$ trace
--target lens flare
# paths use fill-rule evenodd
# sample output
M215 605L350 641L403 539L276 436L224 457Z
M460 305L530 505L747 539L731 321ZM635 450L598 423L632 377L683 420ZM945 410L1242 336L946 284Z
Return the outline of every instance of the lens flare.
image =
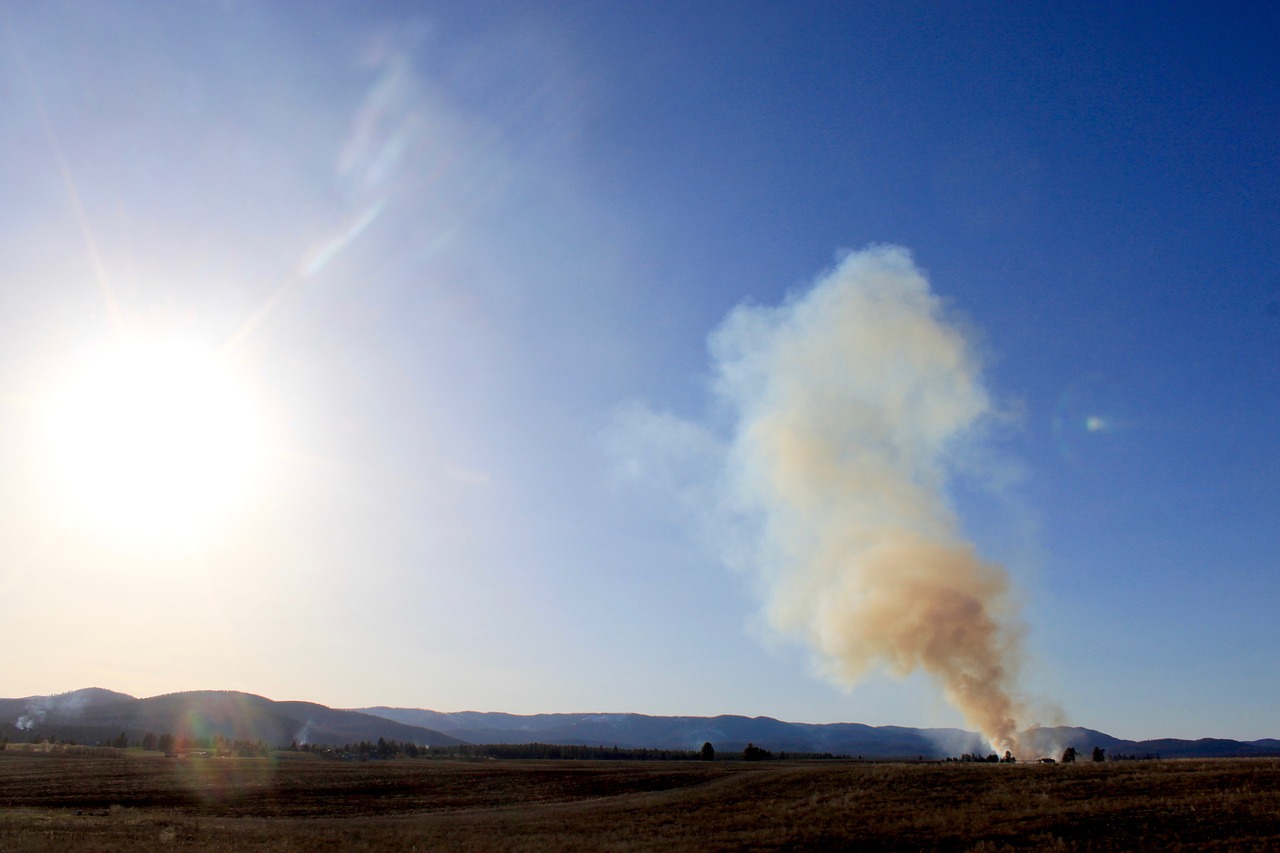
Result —
M1059 452L1065 461L1077 468L1105 468L1114 449L1110 447L1129 420L1124 413L1123 397L1116 383L1098 374L1087 374L1072 381L1062 392L1053 413L1052 429Z

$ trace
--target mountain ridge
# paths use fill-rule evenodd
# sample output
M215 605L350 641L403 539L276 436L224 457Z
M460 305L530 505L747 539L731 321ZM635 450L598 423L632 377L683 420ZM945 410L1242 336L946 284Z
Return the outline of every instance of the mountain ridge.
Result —
M108 743L122 733L136 744L146 732L196 738L219 736L233 740L260 741L273 748L307 743L337 745L384 739L426 746L535 743L651 749L697 750L706 742L729 754L752 744L774 752L846 755L870 758L938 758L990 752L987 742L976 733L954 728L923 728L855 723L797 723L764 716L658 716L635 713L552 713L521 715L499 712L441 712L428 709L381 706L344 710L302 700L275 700L254 694L225 690L184 691L143 698L93 687L54 695L0 699L0 735L18 743L42 735L88 743ZM1024 759L1060 755L1068 746L1086 754L1097 746L1112 756L1207 757L1280 756L1280 738L1239 741L1225 738L1127 740L1080 726L1034 727L1023 732Z

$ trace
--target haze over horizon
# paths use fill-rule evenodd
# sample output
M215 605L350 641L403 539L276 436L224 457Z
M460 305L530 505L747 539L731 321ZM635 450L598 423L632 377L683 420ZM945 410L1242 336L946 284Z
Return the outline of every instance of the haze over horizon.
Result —
M768 716L791 721L959 727L1070 723L1128 738L1275 738L1280 684L1266 675L1280 597L1280 267L1280 13L1253 4L1081 6L1067 12L1002 3L829 5L567 3L545 10L484 3L0 3L0 644L0 695L21 698L97 686L138 696L223 688L349 708Z

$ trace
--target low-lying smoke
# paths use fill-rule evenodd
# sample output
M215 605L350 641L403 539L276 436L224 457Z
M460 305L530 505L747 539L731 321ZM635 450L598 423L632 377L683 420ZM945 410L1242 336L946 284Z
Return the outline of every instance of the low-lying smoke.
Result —
M15 720L14 725L18 730L29 731L44 723L47 716L52 715L71 716L80 715L87 702L79 692L49 696L29 697L24 704L25 712Z
M979 558L962 534L945 492L957 456L993 412L975 351L958 326L946 320L941 303L903 248L877 247L849 255L811 288L776 307L742 306L733 311L711 338L716 395L732 418L733 428L723 449L719 504L737 523L720 528L737 531L725 554L757 578L772 626L808 641L824 674L848 686L877 666L902 676L921 669L939 684L949 702L999 750L1016 748L1020 707L1014 686L1018 644L1005 570Z

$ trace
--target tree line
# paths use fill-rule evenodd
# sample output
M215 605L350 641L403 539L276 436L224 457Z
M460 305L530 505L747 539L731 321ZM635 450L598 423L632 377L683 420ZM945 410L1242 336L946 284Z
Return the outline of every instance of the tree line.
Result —
M268 756L272 748L260 739L234 739L221 735L212 735L203 737L177 736L167 732L158 735L153 732L146 732L138 741L132 741L126 731L121 731L117 736L97 739L95 743L81 744L74 738L68 737L60 738L54 734L35 733L29 742L39 745L90 746L123 750L132 746L151 751L158 751L170 754L198 751L208 751L220 756L263 757ZM10 741L7 735L0 743L0 750Z
M698 750L542 743L464 744L429 747L379 738L377 742L363 741L338 745L292 743L289 749L333 759L350 760L388 759L392 758L483 759L589 760L668 761L717 760L717 752L709 741ZM757 761L773 759L774 753L749 743L741 753L731 753L720 757ZM838 757L830 753L809 753L781 752L777 759L833 759Z
M290 750L315 754L327 758L352 759L429 758L467 758L577 760L692 760L702 758L702 752L691 750L656 749L534 743L514 744L463 744L429 747L419 746L411 742L401 742L379 738L376 743L365 741L336 745L292 743Z
M1017 759L1010 751L1006 751L1003 758L994 753L984 756L976 754L964 753L958 758L950 757L944 760L948 762L971 763L1017 763ZM1075 747L1069 747L1064 750L1060 759L1062 763L1075 763L1080 755ZM1106 750L1100 747L1094 747L1091 754L1091 762L1103 762L1107 760ZM1057 763L1051 758L1040 759L1048 763Z
M749 743L742 751L718 755L710 741L697 750L657 748L530 743L516 744L464 744L430 747L407 741L401 742L380 737L376 742L365 740L337 745L293 742L287 749L333 759L459 758L578 760L671 761L733 759L752 761L774 760L775 754L769 750ZM274 749L261 740L234 739L221 735L198 737L148 732L135 742L123 730L116 737L100 739L95 745L122 750L134 746L171 755L194 752L206 752L221 756L266 757ZM849 755L782 751L775 757L779 760L849 759ZM33 737L33 743L59 744L57 736L36 733ZM61 743L77 746L75 739L64 739ZM3 750L7 737L0 744Z

